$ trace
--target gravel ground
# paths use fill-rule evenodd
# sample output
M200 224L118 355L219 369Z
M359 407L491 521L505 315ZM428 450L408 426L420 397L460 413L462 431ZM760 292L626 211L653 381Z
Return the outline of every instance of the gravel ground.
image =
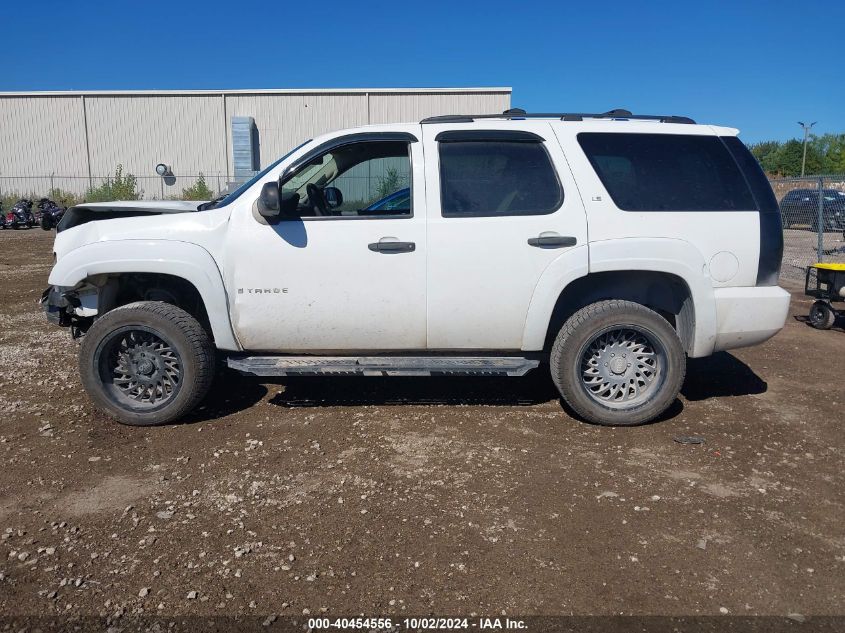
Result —
M785 283L798 283L803 288L806 267L818 261L818 233L812 231L807 228L793 228L784 230L784 252L781 279ZM838 232L825 232L822 237L823 261L830 262L845 262L845 234Z
M141 613L171 616L253 614L399 615L419 614L528 614L787 615L798 617L845 614L845 522L843 483L845 331L816 332L800 320L811 303L796 292L787 329L764 346L691 362L682 396L663 421L636 428L600 428L567 417L545 372L518 379L314 378L263 383L221 373L210 400L184 424L146 430L117 425L94 410L82 392L76 370L76 345L63 330L47 325L36 304L51 265L50 233L0 232L0 415L0 615L90 615L117 619ZM672 440L679 435L702 435L705 445L682 445Z

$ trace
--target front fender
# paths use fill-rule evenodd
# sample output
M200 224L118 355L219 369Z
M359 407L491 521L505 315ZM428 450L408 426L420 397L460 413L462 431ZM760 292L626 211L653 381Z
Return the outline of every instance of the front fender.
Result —
M714 290L705 260L699 251L691 244L683 240L662 238L627 238L593 242L589 244L589 266L583 266L579 258L567 257L572 251L560 257L547 267L537 284L528 312L523 341L523 350L541 350L544 344L548 326L557 300L563 290L576 279L590 273L639 270L668 273L683 279L690 291L693 305L695 327L690 357L707 356L713 352L716 338L717 326Z
M101 274L140 273L157 273L180 277L191 283L198 291L205 305L216 346L225 350L241 350L240 346L232 330L229 314L228 298L220 271L213 257L204 248L188 242L161 240L116 240L90 243L68 253L57 262L49 275L49 283L56 286L73 287L89 277Z

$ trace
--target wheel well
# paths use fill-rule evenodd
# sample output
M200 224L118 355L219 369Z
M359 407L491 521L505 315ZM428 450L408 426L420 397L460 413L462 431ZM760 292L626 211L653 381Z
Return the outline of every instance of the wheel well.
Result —
M613 271L589 274L574 281L563 289L554 307L547 332L544 349L549 350L564 322L578 310L594 302L609 299L629 300L653 309L664 317L677 331L685 350L689 353L692 347L695 324L694 308L689 287L682 278L672 274L652 271Z
M196 287L190 282L178 276L156 273L124 273L109 276L105 284L101 287L97 311L101 315L115 308L138 301L159 301L177 306L189 313L200 323L213 341L213 335L208 316L202 297Z

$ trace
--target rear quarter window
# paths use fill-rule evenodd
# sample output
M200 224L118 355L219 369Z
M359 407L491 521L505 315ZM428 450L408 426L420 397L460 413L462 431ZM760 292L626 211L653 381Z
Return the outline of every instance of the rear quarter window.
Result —
M579 144L617 207L627 211L715 211L756 210L757 206L742 172L721 139L713 136L624 133L580 133L577 137Z

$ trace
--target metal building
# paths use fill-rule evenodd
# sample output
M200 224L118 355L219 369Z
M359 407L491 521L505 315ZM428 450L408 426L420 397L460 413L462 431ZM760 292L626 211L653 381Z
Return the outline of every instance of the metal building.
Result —
M0 92L0 196L11 192L43 194L55 187L79 194L114 173L118 165L137 177L148 198L176 195L201 172L213 189L219 190L235 179L235 152L248 137L254 146L239 154L258 170L300 143L319 134L336 129L373 123L415 121L431 115L504 111L510 107L511 88L404 88L396 89L339 89L188 91ZM169 164L174 176L162 179L154 172L157 163ZM241 137L236 130L248 125L251 117L255 129Z

